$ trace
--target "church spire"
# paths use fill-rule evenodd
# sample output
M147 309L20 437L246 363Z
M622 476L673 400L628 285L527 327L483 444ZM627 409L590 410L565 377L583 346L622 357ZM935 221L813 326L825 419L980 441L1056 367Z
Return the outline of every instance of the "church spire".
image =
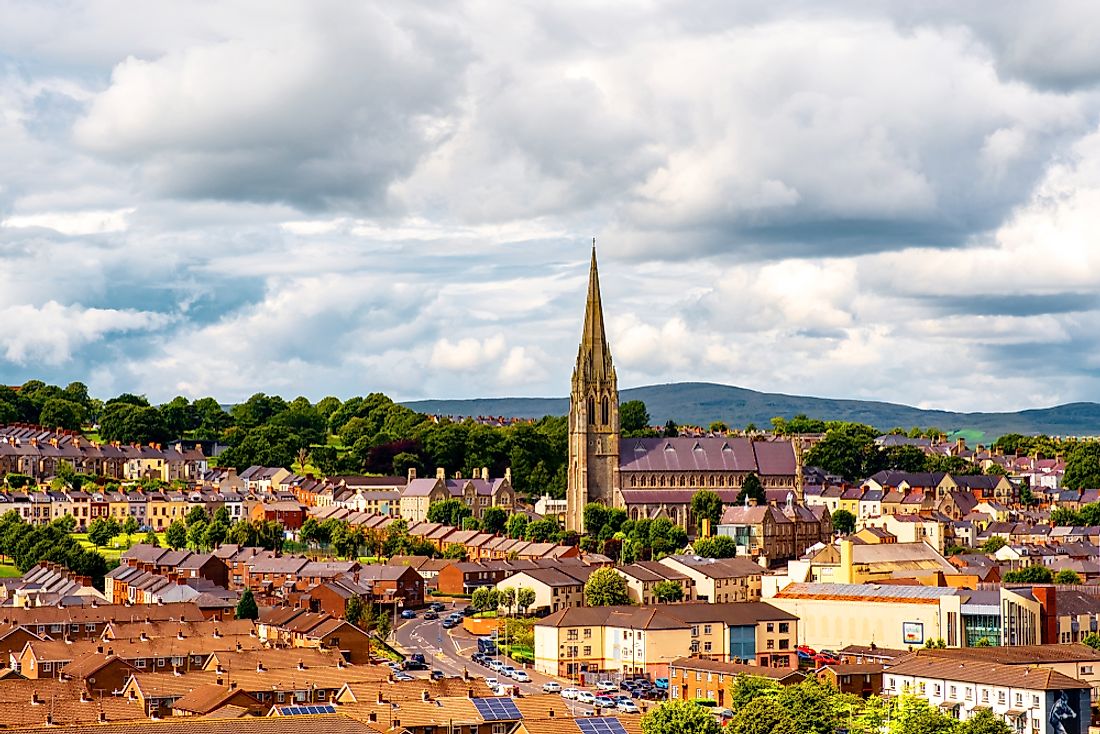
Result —
M578 372L589 380L600 380L610 378L613 373L612 361L606 337L599 282L595 242L593 238L587 299L582 337L578 357Z

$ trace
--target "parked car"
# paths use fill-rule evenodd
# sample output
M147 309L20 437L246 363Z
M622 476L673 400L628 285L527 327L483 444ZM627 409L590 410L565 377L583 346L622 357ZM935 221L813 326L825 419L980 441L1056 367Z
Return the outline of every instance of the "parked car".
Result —
M499 672L505 667L505 663L498 659L493 659L489 662L489 666L493 671Z
M456 623L452 620L448 618L448 619L443 620L441 624L442 628L447 629L451 629L455 627Z
M656 689L668 691L669 683L668 678L658 678L654 680L654 685Z
M604 695L594 696L593 706L597 708L606 709L612 709L616 707L616 701L609 696Z
M433 611L426 611L423 616L423 620L437 620L439 617L437 613Z
M438 612L442 611L446 606L442 603L437 601L430 604L429 608L434 612Z
M478 640L478 650L483 653L491 655L497 654L497 650L495 642L491 638L485 637L480 637Z
M527 683L531 682L530 676L523 670L516 670L512 676L515 681L522 683Z
M407 682L415 680L416 679L412 676L405 673L396 673L394 676L394 681Z
M616 705L616 710L623 713L639 713L639 709L633 701L629 700L619 700Z
M472 616L478 612L471 605L467 605L461 610L464 617L465 616Z
M412 610L403 610L400 616L404 619L412 619L416 618L416 612Z
M614 692L618 690L618 686L612 681L608 680L601 680L596 683L596 687L598 691Z
M421 663L426 663L426 659L424 654L420 653L414 653L409 656L409 659Z
M560 694L563 699L570 700L576 700L579 692L579 690L573 687L568 687L561 690Z
M516 670L514 666L510 665L505 665L498 671L503 675L510 678L515 674Z
M834 653L830 653L830 651L821 651L813 658L815 666L834 665L841 663L839 657Z
M551 680L550 682L544 683L541 690L545 693L562 693L562 688L560 684Z
M432 670L429 676L431 680L442 680L445 676L442 671L437 669L438 670Z
M584 690L579 690L576 695L576 699L579 703L588 704L594 704L596 696L592 692Z
M428 670L428 665L424 662L413 660L406 660L403 665L403 669L407 671Z

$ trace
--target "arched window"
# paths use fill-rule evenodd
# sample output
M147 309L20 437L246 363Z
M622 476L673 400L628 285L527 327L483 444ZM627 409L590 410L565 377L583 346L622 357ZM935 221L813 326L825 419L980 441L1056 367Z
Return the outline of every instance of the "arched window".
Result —
M610 425L610 402L608 396L605 395L602 400L601 421L602 425Z
M587 401L588 424L595 424L595 402L594 398L590 396Z

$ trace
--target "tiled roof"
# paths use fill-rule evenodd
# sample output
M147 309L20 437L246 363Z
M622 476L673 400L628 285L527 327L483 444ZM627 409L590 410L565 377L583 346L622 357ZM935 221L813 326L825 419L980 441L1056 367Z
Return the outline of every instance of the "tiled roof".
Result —
M994 685L1031 690L1089 689L1091 685L1050 669L1016 665L1007 665L968 659L962 660L915 654L894 661L886 670L887 674Z

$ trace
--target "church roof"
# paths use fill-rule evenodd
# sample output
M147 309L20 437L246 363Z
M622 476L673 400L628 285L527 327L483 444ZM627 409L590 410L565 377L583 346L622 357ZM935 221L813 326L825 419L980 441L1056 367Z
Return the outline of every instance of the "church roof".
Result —
M615 376L609 347L606 336L599 283L595 246L593 241L588 288L582 337L577 360L577 375L588 381L614 380Z
M620 470L625 471L665 471L669 472L696 471L756 472L767 475L793 475L796 471L796 461L792 444L787 441L754 441L745 437L675 437L671 438L623 438L620 443Z

